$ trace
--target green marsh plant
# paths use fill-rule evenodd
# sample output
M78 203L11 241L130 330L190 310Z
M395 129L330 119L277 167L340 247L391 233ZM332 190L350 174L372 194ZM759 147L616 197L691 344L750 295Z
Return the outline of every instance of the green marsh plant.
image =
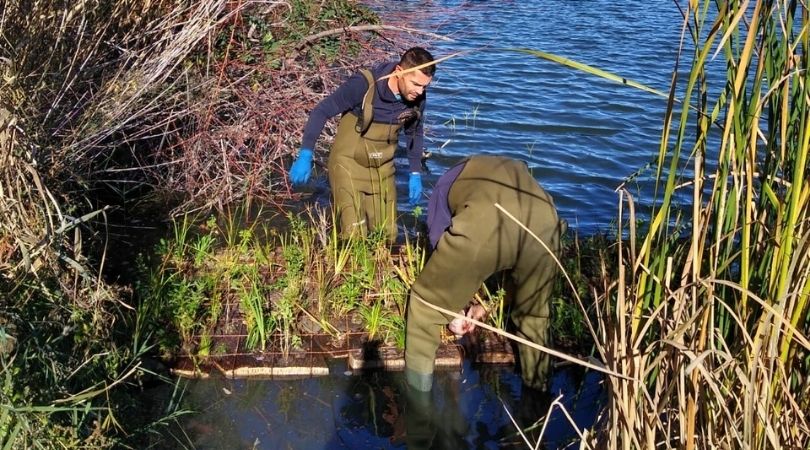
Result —
M301 345L301 337L296 333L297 313L297 307L299 303L301 292L300 280L294 280L286 286L285 286L280 296L274 304L273 315L273 319L281 335L281 339L280 346L282 354L287 357L291 349Z
M328 253L332 262L331 266L333 274L342 274L348 263L351 257L355 238L344 239L340 237L336 226L331 226L330 228L329 251ZM337 217L333 213L333 219Z
M281 231L231 217L208 218L205 224L197 224L188 218L180 217L175 224L177 242L165 239L157 248L159 261L142 284L144 303L157 316L170 323L180 342L161 340L164 353L171 354L173 347L196 359L216 355L218 343L213 337L214 330L222 325L218 333L235 332L241 318L246 325L248 348L266 352L269 345L277 346L285 356L302 342L298 323L304 316L317 323L325 333L338 334L343 332L330 321L359 318L370 339L381 339L385 344L402 345L404 338L404 316L409 287L425 263L426 251L410 236L397 255L393 254L384 230L376 230L367 235L341 239L325 211L311 209L300 214L287 214L287 228ZM153 332L168 337L171 333L157 326ZM240 214L236 209L228 214Z
M242 290L239 296L239 302L242 308L247 329L246 346L250 350L258 348L262 351L265 350L269 338L275 328L275 317L271 314L267 314L265 304L267 300L260 286L256 275L252 276L247 276L243 281Z
M388 337L391 337L396 348L400 349L404 349L405 343L406 320L404 315L395 313L387 314L383 319L383 327L387 332L387 337L385 341L388 342Z
M406 234L404 244L401 248L393 268L395 272L409 290L423 268L426 262L427 252L425 247L419 244L418 240L411 237Z
M361 304L359 308L360 314L364 321L369 340L374 340L379 332L381 331L384 312L382 302L374 301L369 305L365 304Z
M193 264L195 268L200 268L212 255L216 238L213 234L213 231L197 237L191 245L191 250L193 257Z
M506 292L505 288L499 285L494 291L487 284L483 284L482 289L483 296L477 296L480 303L488 313L487 318L494 327L501 329L505 329L506 321Z

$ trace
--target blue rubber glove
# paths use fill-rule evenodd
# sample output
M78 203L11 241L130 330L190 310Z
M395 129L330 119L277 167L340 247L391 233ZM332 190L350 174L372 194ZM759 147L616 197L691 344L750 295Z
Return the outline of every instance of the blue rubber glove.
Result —
M412 206L417 205L420 199L422 192L422 183L421 174L417 172L411 172L409 179L409 201Z
M312 168L313 153L311 149L305 148L301 148L298 156L291 166L289 173L290 179L293 185L296 185L306 183L309 179Z

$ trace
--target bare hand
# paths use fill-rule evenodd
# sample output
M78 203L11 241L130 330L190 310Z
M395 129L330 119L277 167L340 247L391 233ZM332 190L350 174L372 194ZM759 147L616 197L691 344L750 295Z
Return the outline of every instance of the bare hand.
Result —
M476 325L472 321L458 318L454 318L450 323L448 327L457 337L459 337L474 330ZM481 306L477 304L467 309L465 316L472 319L479 321L485 317L487 311ZM460 314L464 314L463 310L458 313Z

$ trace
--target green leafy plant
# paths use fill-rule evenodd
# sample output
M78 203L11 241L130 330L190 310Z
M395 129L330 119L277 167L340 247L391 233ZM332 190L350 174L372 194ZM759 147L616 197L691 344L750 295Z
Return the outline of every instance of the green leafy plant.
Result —
M272 333L276 326L275 316L271 314L269 315L265 313L265 303L266 299L254 278L248 277L244 281L239 299L245 319L248 332L246 340L246 348L251 349L258 348L263 351L266 349L268 338Z
M368 333L368 339L373 340L381 330L383 319L383 307L382 302L374 301L370 305L364 304L360 304L359 308L359 312L364 322L365 328Z
M503 287L499 286L494 293L491 290L485 283L482 287L483 294L484 294L482 298L479 297L479 301L489 314L487 318L496 328L505 329L506 321L505 309L506 291Z
M387 332L386 342L388 342L389 337L393 337L393 342L397 349L405 349L406 325L405 315L392 313L385 316L383 322L383 327Z
M216 239L211 233L197 237L191 245L191 249L193 256L193 265L198 268L210 257L215 243Z
M173 238L171 242L161 239L161 243L164 247L161 251L161 253L171 257L177 263L184 261L188 248L193 219L188 214L184 214L181 220L173 219L172 222Z
M276 324L281 335L281 340L280 345L282 353L285 357L289 354L290 350L300 344L300 337L296 333L296 308L300 294L300 280L293 280L283 288L281 297L274 303L273 317Z

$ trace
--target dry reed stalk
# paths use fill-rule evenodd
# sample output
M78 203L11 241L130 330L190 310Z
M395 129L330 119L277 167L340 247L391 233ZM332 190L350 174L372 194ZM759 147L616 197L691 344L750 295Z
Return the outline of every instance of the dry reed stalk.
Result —
M808 39L792 25L808 19L806 7L790 2L752 2L729 2L719 6L715 26L705 35L700 32L707 9L695 2L684 6L684 30L694 42L694 55L678 126L673 125L674 103L671 97L662 138L658 173L663 197L653 216L648 234L635 244L636 231L631 229L631 247L620 252L618 282L606 282L599 300L602 309L598 344L609 351L608 367L639 375L644 383L609 377L608 439L604 448L806 448L810 445L806 393L810 391L807 300L810 263L806 177L810 132L803 72L808 59L795 53ZM712 51L726 59L727 69L724 93L714 105L709 102L706 69ZM678 235L678 212L673 201L679 188L692 187L688 235ZM706 174L710 124L721 123L717 170ZM694 109L703 113L696 120L698 133L691 148L687 147L685 125ZM689 151L691 182L680 182L682 151ZM622 193L619 212L622 223L635 223L634 211L625 216L621 208L633 200ZM673 77L672 93L679 80Z
M52 282L57 281L63 295L72 300L75 306L92 313L93 323L101 335L105 334L106 326L111 317L103 305L115 297L115 290L94 277L94 270L89 267L82 251L82 236L79 226L96 215L99 211L77 218L66 213L63 206L49 188L45 179L39 174L39 166L34 162L25 137L16 126L16 119L8 110L0 109L0 214L4 218L0 223L0 285L4 286L6 312L22 306L12 302L14 298L25 298L26 294L19 292L31 288L25 286L33 284L42 293L50 292ZM10 321L5 318L0 323L6 323Z
M772 380L783 378L784 368L774 356L776 347L785 334L794 334L805 350L810 350L810 342L786 320L790 311L767 307L767 302L749 293L750 298L772 312L761 316L750 333L744 320L735 316L742 342L726 342L709 320L722 308L734 315L734 308L721 298L698 291L701 297L693 297L690 284L674 290L665 289L666 299L655 309L640 317L635 316L644 298L624 295L620 292L635 292L632 284L646 268L638 265L615 284L608 284L600 298L600 336L596 341L600 352L607 354L606 365L614 371L624 374L627 378L609 377L608 390L609 395L607 437L601 446L608 449L651 448L806 448L810 434L810 428L796 393L807 390L788 386L785 382L772 387ZM705 279L700 281L702 289L722 285L740 289L738 284L722 280ZM634 336L627 333L626 318L640 319L640 332ZM774 417L769 410L776 403L784 405L779 417ZM631 252L625 249L619 267L628 267L623 261ZM613 308L610 298L619 299Z
M155 161L150 154L155 146L166 145L179 132L178 125L190 110L183 88L186 69L183 65L191 52L227 17L225 0L194 2L171 0L114 3L107 5L85 2L73 5L64 2L38 0L33 2L9 1L0 22L0 29L7 38L9 61L16 73L13 83L23 96L10 104L34 146L35 158L48 176L88 190L103 184L119 187L128 183L145 183L144 167Z
M0 18L4 55L0 103L5 107L2 206L8 220L3 222L2 244L10 281L27 273L36 276L40 268L46 266L61 279L65 269L75 274L73 282L63 279L62 288L73 298L95 306L107 289L93 274L102 269L88 270L82 252L83 237L78 229L104 211L104 207L82 214L74 202L84 197L92 204L91 190L103 183L143 182L134 172L144 172L141 167L121 167L122 161L148 162L146 143L160 142L174 131L165 129L184 115L182 93L175 92L182 62L224 15L226 0L187 2L171 0L102 4L37 0L33 2L8 1Z

